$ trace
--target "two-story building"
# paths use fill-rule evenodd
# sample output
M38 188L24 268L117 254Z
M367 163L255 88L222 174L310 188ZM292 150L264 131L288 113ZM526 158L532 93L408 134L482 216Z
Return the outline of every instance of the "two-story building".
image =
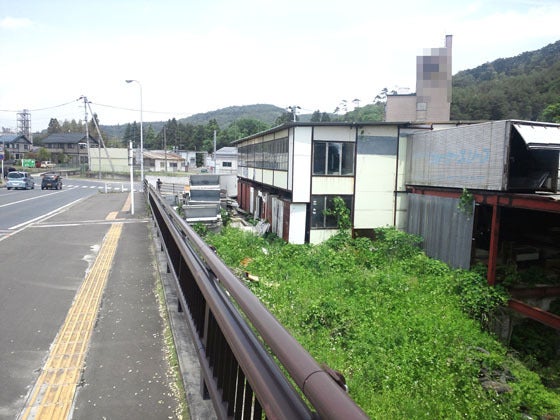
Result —
M233 142L238 149L238 200L240 208L250 213L255 217L268 220L274 233L290 243L320 243L337 232L337 218L328 212L333 209L333 199L341 196L350 212L354 235L369 235L375 227L387 226L406 227L406 204L402 199L405 193L404 179L405 149L406 140L400 134L402 129L409 127L407 123L306 123L294 122Z
M52 160L56 163L60 163L57 159L56 155L66 155L68 158L68 164L77 166L90 164L89 155L90 157L89 148L99 148L99 142L90 135L88 139L84 133L55 133L50 135L42 141L43 146L53 154Z
M2 144L4 151L8 155L10 159L25 159L26 155L32 150L32 143L25 135L21 134L4 134L0 136L0 143Z

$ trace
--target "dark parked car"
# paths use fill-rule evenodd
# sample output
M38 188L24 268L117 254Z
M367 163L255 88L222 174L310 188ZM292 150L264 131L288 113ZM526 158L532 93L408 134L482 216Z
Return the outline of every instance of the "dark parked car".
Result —
M58 189L58 190L62 189L62 179L60 175L54 174L45 174L43 177L41 185L41 189Z

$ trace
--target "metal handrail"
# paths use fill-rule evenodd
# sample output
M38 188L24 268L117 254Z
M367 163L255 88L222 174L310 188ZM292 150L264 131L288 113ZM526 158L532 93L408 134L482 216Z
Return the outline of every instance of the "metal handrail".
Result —
M225 398L225 394L235 392L226 385L221 388L219 376L220 366L212 356L215 342L223 340L235 359L232 370L226 372L246 379L267 418L280 418L364 419L369 418L347 394L263 305L260 301L228 268L196 233L162 198L153 187L146 184L145 191L168 256L171 271L177 280L178 296L190 323L191 335L198 349L204 380L219 417L242 416L237 412L238 404L231 398ZM299 388L305 399L291 386L290 380ZM274 360L280 363L288 374L287 378ZM218 326L219 332L214 331L211 326L214 320ZM200 295L193 298L193 288L198 288ZM236 379L231 387L237 388L240 380ZM202 298L203 308L196 306ZM249 411L245 406L243 417ZM253 333L254 328L260 340Z

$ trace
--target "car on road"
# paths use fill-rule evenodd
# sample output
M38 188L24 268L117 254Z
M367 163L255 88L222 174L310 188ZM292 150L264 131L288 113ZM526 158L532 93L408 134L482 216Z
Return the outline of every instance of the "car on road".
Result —
M53 168L57 165L56 164L50 161L42 161L40 165L41 168Z
M41 184L41 188L42 190L47 189L55 189L59 190L62 189L62 179L60 175L47 173L48 174L44 174L42 180Z
M8 190L15 189L34 189L35 183L34 179L28 172L20 171L12 171L7 174L6 181L7 179L6 186Z

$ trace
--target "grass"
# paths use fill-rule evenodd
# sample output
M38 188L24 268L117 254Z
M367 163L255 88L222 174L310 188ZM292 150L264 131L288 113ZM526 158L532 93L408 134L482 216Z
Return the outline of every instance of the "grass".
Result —
M363 238L354 240L341 234L318 246L288 244L273 238L261 238L228 227L219 234L208 234L206 239L233 270L248 271L260 280L247 284L269 309L313 356L316 360L342 372L346 377L351 396L372 419L484 418L488 419L535 418L560 419L560 396L546 389L537 375L528 369L493 336L484 330L495 308L507 299L500 290L486 286L484 278L476 273L451 269L441 262L426 257L418 248L418 238L390 229L379 230L376 242Z

